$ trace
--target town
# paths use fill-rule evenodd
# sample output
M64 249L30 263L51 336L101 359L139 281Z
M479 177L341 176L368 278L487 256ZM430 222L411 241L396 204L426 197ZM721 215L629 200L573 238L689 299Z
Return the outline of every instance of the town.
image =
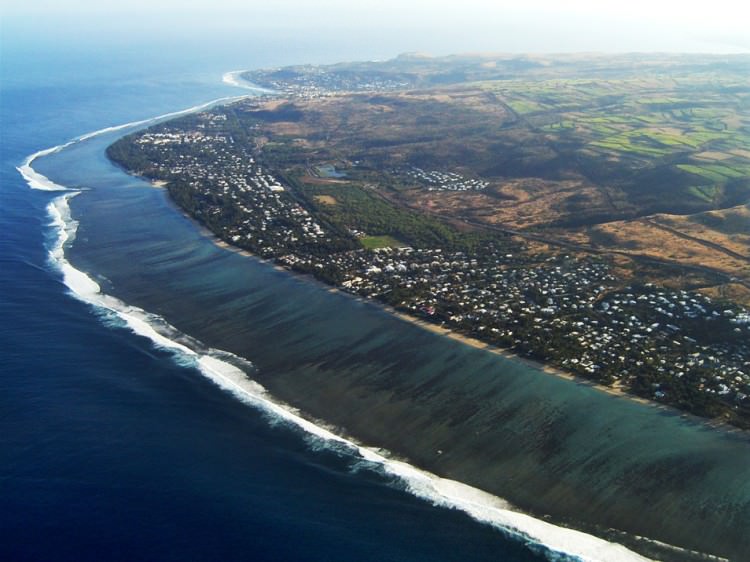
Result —
M335 95L342 92L358 92L389 91L403 89L411 85L411 81L372 73L366 76L360 73L323 71L315 66L307 65L294 69L278 69L249 71L242 74L242 78L252 84L257 84L278 94L295 97L299 99L317 99Z
M487 181L478 179L470 179L454 172L444 172L437 170L425 171L420 168L414 167L406 172L407 176L416 180L420 183L426 185L428 191L480 191L486 189L489 184Z
M186 133L171 132L167 133L147 133L138 138L136 144L163 154L165 158L155 171L156 177L166 176L190 192L190 197L196 201L193 211L196 217L209 225L228 225L221 230L227 241L237 245L250 245L252 250L265 257L275 257L283 248L300 247L325 236L323 229L302 206L284 195L285 188L269 173L241 148L237 149L232 138L221 135L208 135L201 132ZM194 145L201 145L212 154L210 164L202 157L195 157L193 150ZM166 158L166 154L174 154L176 161ZM212 116L213 123L218 117Z
M262 149L246 139L237 139L237 130L228 126L221 108L155 127L120 140L108 149L109 157L137 174L165 182L174 201L225 241L292 270L311 275L346 292L381 302L399 311L596 382L706 417L720 417L740 427L750 427L750 312L739 306L715 301L700 293L643 284L625 284L619 279L606 257L563 253L531 254L518 244L514 248L502 241L486 241L474 252L444 247L396 247L364 248L360 242L362 234L352 226L344 231L316 216L313 206L262 162ZM481 184L452 173L427 172L414 168L412 177L433 186L463 186L481 190Z

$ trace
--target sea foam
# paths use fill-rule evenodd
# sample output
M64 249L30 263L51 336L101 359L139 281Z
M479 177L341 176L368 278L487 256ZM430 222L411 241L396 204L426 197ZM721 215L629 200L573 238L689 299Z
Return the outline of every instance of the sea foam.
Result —
M103 293L99 284L88 275L72 266L65 257L65 248L74 240L78 223L71 217L69 201L80 193L55 183L35 171L31 165L36 158L57 152L71 145L106 133L140 125L202 109L223 100L215 100L206 104L144 120L99 130L79 137L67 143L35 153L26 159L18 169L31 188L52 191L64 190L68 192L52 200L47 207L55 237L49 249L49 262L60 274L73 297L91 305L107 325L123 327L150 340L154 346L171 352L179 364L196 368L217 385L245 403L255 407L276 423L280 422L302 431L316 447L328 447L351 456L353 469L372 469L390 476L409 492L437 506L461 510L477 521L493 526L551 560L568 560L622 562L648 560L623 546L582 532L557 526L515 510L508 502L476 488L444 478L391 458L383 451L372 449L336 434L322 423L309 420L293 408L276 400L259 384L248 377L254 370L252 363L228 352L209 348L173 327L163 318Z
M21 165L17 166L16 168L30 187L34 189L46 191L68 191L67 187L57 184L42 174L33 169L31 165L37 158L58 152L78 141L75 139L66 143L36 152L25 158Z
M273 90L261 87L249 82L241 77L245 70L238 70L236 71L232 71L225 73L222 77L222 82L228 85L253 91L266 94L272 94L277 93Z

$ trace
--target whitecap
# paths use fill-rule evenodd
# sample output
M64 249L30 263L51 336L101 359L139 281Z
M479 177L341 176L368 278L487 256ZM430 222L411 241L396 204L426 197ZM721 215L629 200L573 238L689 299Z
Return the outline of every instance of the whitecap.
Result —
M259 93L272 94L278 93L276 91L258 86L246 80L241 75L247 71L243 70L238 70L236 71L232 71L225 73L222 77L222 82L229 85L236 87L254 91Z
M37 158L51 154L56 153L73 144L78 141L74 139L66 143L42 150L36 152L25 158L21 165L16 167L17 170L32 189L47 191L68 191L69 189L52 181L44 175L34 170L31 165Z

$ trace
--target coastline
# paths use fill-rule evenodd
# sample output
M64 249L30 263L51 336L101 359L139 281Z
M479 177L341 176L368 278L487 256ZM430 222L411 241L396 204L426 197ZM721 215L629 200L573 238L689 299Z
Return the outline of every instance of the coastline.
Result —
M431 333L442 336L472 348L526 365L544 374L575 383L618 398L628 400L707 427L713 430L718 430L746 439L750 444L750 431L737 427L719 419L705 418L679 409L670 405L657 402L638 396L620 388L607 386L540 361L519 355L506 348L498 347L452 329L400 311L387 304L351 293L317 279L311 275L298 272L233 245L220 238L176 203L165 189L168 204L186 218L208 239L217 247L237 254L257 260L279 271L313 284L328 292L335 293L368 305L402 321L418 327ZM149 179L135 174L141 180L152 183ZM158 187L166 189L167 181Z
M249 71L245 70L238 70L234 71L230 71L223 74L222 78L222 82L231 86L249 90L262 94L276 94L276 91L263 87L253 83L243 78L242 75Z
M732 425L720 420L701 417L666 404L659 403L633 394L617 387L609 387L542 362L516 354L509 349L498 347L454 330L399 311L388 305L372 299L367 299L327 285L309 275L305 276L280 266L273 264L276 268L301 277L309 279L326 287L332 292L336 292L378 308L399 319L427 331L450 339L470 347L521 363L545 374L591 388L617 398L624 399L665 412L666 414L676 416L705 426L713 430L720 430L744 438L750 443L750 431ZM257 258L254 254L240 250L245 255Z

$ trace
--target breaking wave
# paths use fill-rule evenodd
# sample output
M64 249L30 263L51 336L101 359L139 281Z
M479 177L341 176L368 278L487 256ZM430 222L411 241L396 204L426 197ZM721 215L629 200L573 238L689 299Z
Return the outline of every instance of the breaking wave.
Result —
M277 92L272 90L258 86L242 78L242 74L247 71L243 70L239 70L235 71L226 72L222 77L222 82L228 85L253 91L262 94L272 94Z

